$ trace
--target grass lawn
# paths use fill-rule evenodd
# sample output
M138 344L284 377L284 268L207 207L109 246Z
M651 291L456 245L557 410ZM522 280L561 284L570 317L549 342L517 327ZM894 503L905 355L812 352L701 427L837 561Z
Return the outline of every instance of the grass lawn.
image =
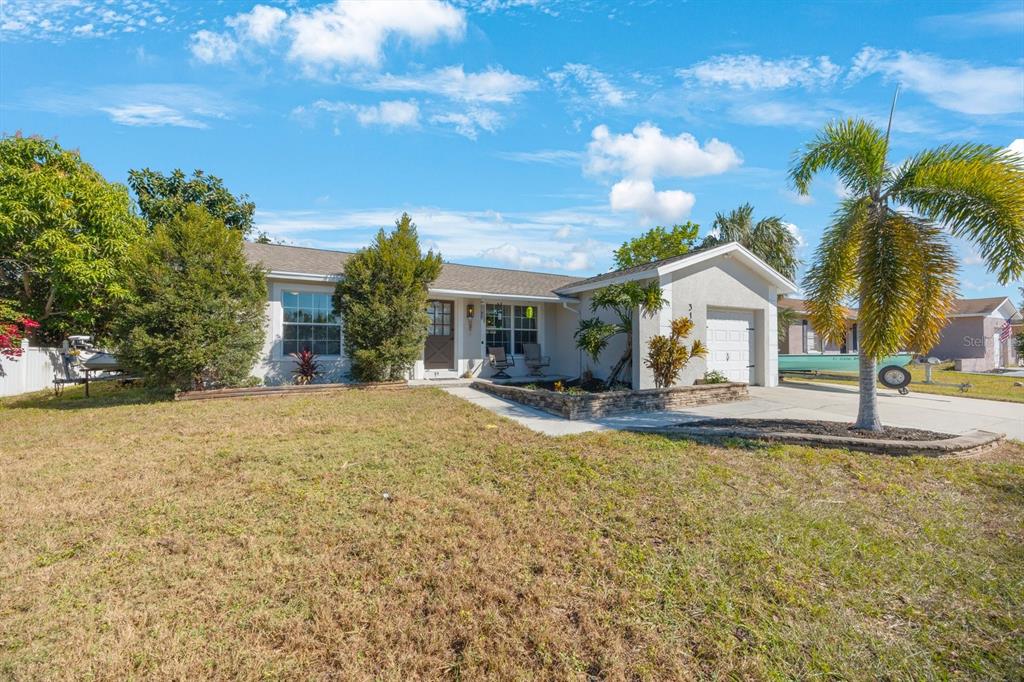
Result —
M895 679L1019 679L1024 669L1024 448L1013 444L980 460L935 461L779 446L719 448L648 435L603 432L550 440L435 389L173 403L107 385L89 402L70 388L64 399L32 398L0 402L0 678L476 678L558 679L576 678Z
M908 367L912 376L912 382L908 388L913 392L946 395L1013 402L1024 402L1024 386L1014 386L1014 382L1022 382L1022 379L1007 376L974 374L954 371L952 362L933 366L932 375L933 381L943 384L955 384L950 386L931 384L925 384L925 368L915 362ZM858 376L854 373L836 373L827 378L816 379L808 376L786 376L785 381L817 381L832 383L845 381L856 382ZM960 392L959 384L969 382L972 387L966 392Z

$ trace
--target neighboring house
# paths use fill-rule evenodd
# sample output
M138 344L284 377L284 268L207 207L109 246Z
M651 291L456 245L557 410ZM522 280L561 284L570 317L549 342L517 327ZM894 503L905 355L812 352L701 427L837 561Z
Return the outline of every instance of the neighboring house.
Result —
M1009 297L992 297L994 298L959 299L939 342L927 355L955 362L956 369L964 371L982 371L1018 365L1018 358L1011 338L1001 339L1001 331L1007 324L1016 325L1020 317ZM805 300L783 298L778 305L795 311L801 316L796 324L791 325L786 338L780 342L780 352L785 354L854 352L858 349L856 309L845 309L848 322L846 341L839 346L825 342L814 333L813 327L807 318Z
M1001 331L1009 323L1013 323L1018 316L1018 312L1009 297L991 297L993 298L959 299L947 327L943 331L940 343L930 351L929 355L945 360L954 360L957 371L985 371L998 368L1016 366L1018 362L1012 336L1002 340Z
M857 311L849 308L843 308L847 322L845 339L839 344L828 341L816 333L808 316L806 301L783 296L778 302L778 307L792 310L796 315L795 323L789 325L784 337L779 340L779 353L784 354L843 353L854 353L858 351Z
M429 290L428 313L431 319L424 355L413 368L412 379L444 379L470 375L487 377L494 373L487 363L487 347L503 347L517 359L509 374L522 376L528 372L522 356L523 343L539 343L551 362L546 373L576 378L587 368L603 379L624 350L624 338L615 338L596 363L576 348L574 336L581 316L592 317L589 306L594 291L613 282L658 280L668 305L652 318L639 317L635 326L631 378L634 387L653 388L653 373L642 365L650 336L666 332L673 317L689 316L697 323L692 337L701 339L709 348L708 358L691 361L678 382L690 385L710 368L721 371L734 380L771 386L777 384L776 301L779 295L792 293L797 287L736 242L678 257L584 279L559 275L447 263ZM268 270L267 335L263 353L254 373L270 384L290 381L293 361L288 354L310 346L331 379L343 380L350 366L342 351L343 323L332 314L331 297L349 254L336 251L246 242L246 257Z

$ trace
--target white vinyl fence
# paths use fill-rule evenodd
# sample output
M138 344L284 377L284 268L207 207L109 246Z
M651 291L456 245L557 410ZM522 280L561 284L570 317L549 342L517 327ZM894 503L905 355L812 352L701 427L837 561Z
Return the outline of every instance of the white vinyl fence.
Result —
M14 358L0 357L0 396L13 396L52 387L55 373L60 371L62 364L60 348L43 348L29 347L27 341L23 341L22 346L23 351L20 357Z

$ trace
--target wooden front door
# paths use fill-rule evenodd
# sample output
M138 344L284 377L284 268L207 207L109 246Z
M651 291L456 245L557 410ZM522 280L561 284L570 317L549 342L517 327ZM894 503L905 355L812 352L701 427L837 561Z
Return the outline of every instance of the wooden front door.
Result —
M432 300L428 302L427 312L430 319L428 326L428 335L425 343L424 356L424 365L426 369L455 369L454 336L454 305L453 301Z

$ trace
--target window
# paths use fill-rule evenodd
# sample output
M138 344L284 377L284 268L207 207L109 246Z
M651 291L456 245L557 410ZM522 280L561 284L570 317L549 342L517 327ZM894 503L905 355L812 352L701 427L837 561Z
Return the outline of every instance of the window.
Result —
M507 353L523 355L523 343L536 343L538 339L537 322L538 310L537 306L521 305L487 304L485 316L486 338L486 348L503 347Z
M434 336L449 337L452 333L452 303L448 301L429 301L427 307L427 313L430 320L428 324L428 336Z
M304 349L308 349L319 355L341 355L341 331L339 318L333 314L332 295L327 293L287 291L282 293L283 320L283 354L297 353Z

